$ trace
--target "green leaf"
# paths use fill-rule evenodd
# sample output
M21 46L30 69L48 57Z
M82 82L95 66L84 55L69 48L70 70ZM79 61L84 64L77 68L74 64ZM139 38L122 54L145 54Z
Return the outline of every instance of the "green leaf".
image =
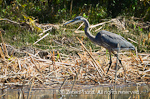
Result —
M85 13L83 13L83 17L88 18L88 15L87 17Z
M57 57L58 59L60 56L58 52Z

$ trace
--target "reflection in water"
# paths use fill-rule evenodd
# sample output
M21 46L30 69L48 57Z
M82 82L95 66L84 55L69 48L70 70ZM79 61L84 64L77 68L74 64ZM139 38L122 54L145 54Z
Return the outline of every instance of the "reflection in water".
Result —
M104 86L92 87L81 89L75 89L71 91L69 90L71 89L63 89L59 91L58 90L46 89L32 89L30 92L30 89L7 89L1 90L1 98L4 99L68 99L66 98L75 99L112 99L110 98L117 99L148 99L150 98L149 93L150 95L150 89L148 85L141 86L137 85L136 86L132 85L133 86L130 85L126 86L116 86L116 91L114 87L115 86Z

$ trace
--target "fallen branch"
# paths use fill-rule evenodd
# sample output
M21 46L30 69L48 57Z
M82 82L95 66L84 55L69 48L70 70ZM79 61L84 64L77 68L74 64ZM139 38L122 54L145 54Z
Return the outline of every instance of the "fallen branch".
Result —
M13 21L11 20L6 18L2 18L1 20L0 18L0 21L6 21L16 24L20 25L21 24L15 21Z
M77 38L82 46L87 52L95 63L96 64L95 68L96 68L100 76L103 77L104 74L105 76L104 72L100 66L99 66L94 58L93 57L83 44L81 40L77 37ZM100 69L100 72L98 68L98 67L97 67L98 65L99 67ZM101 73L102 73L102 74L101 75Z
M34 43L32 44L34 45L43 39L49 35L49 33L46 34Z
M1 31L0 32L0 33L2 44L5 57L7 58L11 57L8 55L8 52L5 44L3 39Z
M1 56L4 61L5 59L5 57L1 48L0 46L0 56Z
M38 35L41 36L42 35L46 32L52 30L52 27L48 28L50 29L44 30L43 31L43 32Z
M129 38L127 39L129 40L137 44L139 44L137 42Z

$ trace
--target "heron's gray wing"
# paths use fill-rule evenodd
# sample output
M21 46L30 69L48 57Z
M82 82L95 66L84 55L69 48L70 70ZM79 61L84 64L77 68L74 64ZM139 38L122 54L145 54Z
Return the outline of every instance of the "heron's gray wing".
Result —
M122 49L129 49L133 47L134 49L134 46L124 38L122 36L106 31L102 31L101 35L101 39L102 45L103 46L108 49L116 50L117 48L118 43L120 47Z

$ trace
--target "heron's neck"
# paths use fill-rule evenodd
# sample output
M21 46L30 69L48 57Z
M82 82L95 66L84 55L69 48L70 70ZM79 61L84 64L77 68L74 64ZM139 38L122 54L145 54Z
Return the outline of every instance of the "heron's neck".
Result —
M85 33L90 40L94 42L95 42L95 36L90 33L89 28L90 25L88 21L85 19L84 21L85 27L84 31L85 29Z

